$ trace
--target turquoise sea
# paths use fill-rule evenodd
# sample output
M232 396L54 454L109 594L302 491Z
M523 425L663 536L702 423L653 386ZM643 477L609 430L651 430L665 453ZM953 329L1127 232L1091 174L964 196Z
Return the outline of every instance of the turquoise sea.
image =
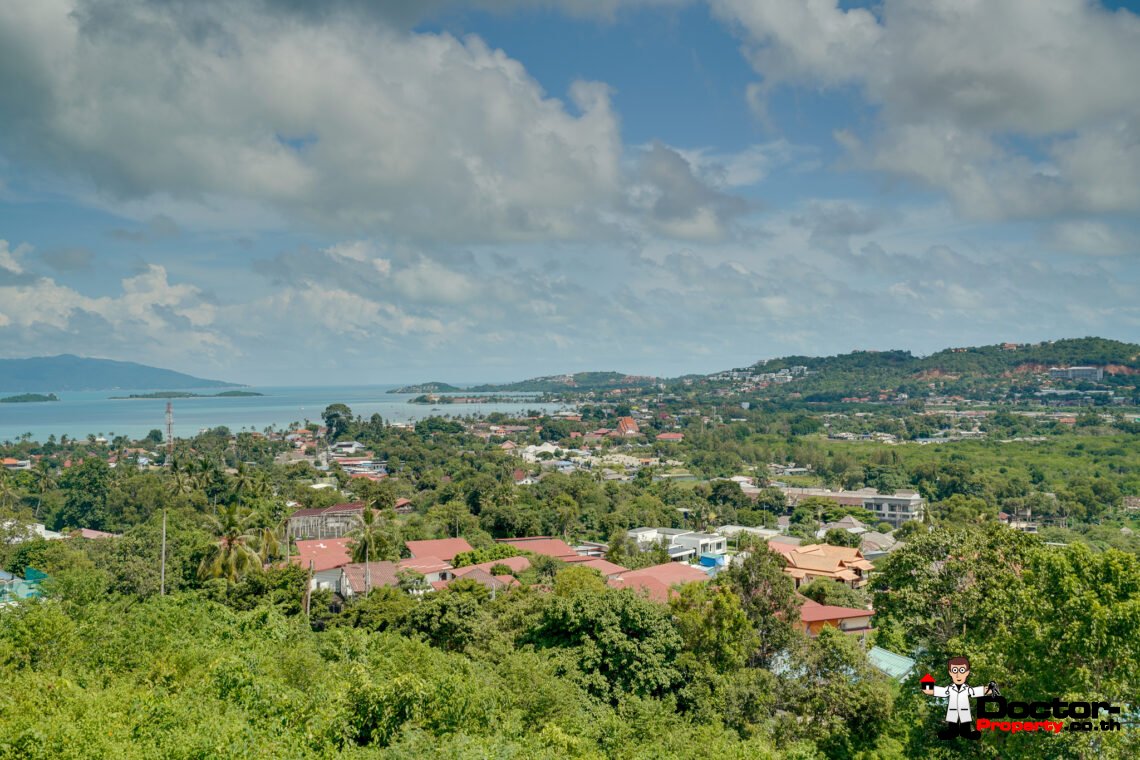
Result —
M558 405L531 403L499 403L429 406L407 403L415 394L390 394L385 391L398 386L371 386L251 387L241 389L265 394L254 397L173 399L175 437L189 437L204 429L225 425L236 433L245 430L261 431L272 425L280 429L293 422L320 421L322 411L331 403L345 403L357 414L366 418L377 412L390 422L412 421L431 416L462 416L534 409L554 411L564 407ZM84 438L89 434L127 435L133 438L143 437L152 429L165 430L165 399L136 399L112 400L112 396L123 396L149 392L144 389L123 389L110 391L56 392L59 402L0 404L0 440L14 440L28 432L33 440L44 441L50 435ZM213 394L224 389L187 389L194 393Z

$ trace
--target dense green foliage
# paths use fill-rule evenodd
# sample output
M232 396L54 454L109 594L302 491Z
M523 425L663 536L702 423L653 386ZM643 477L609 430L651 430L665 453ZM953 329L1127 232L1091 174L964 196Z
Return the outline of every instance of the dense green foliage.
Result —
M0 471L0 564L10 572L45 571L44 597L0 609L0 758L174 757L756 758L1136 757L1140 733L993 735L972 746L939 742L940 705L919 693L916 678L927 671L943 677L947 655L969 655L979 680L995 679L1012 699L1099 698L1133 707L1140 691L1140 526L1133 498L1140 496L1140 431L1129 413L1083 409L1069 425L1007 404L969 420L985 438L924 445L909 443L966 424L946 412L912 403L820 405L771 399L744 410L696 380L682 389L583 403L581 418L494 419L518 446L546 441L567 452L586 434L634 412L646 436L599 441L592 464L568 475L541 460L523 465L541 476L535 485L515 486L511 473L521 464L481 420L433 417L403 429L332 403L311 427L318 450L337 440L358 440L388 467L379 483L293 459L280 437L216 429L176 443L171 467L134 466L140 451L161 462L161 437L5 442L2 455L35 462L30 471ZM633 569L670 561L664 547L637 547L625 531L642 525L707 529L727 523L772 527L786 517L790 533L814 541L821 524L850 514L872 524L864 510L810 497L791 507L776 478L792 485L918 491L929 503L927 519L892 531L905 544L878 560L869 586L858 591L824 580L793 589L782 560L755 537L733 539L731 549L746 551L711 583L682 586L665 605L608 585L598 571L536 555L510 591L463 579L435 592L415 573L344 603L326 590L306 594L306 570L287 562L286 518L292 509L360 500L372 507L349 537L355 560L398 560L407 540L463 536L475 549L456 556L454 565L494 562L519 553L494 539L541 535L608 543L607 559ZM800 595L824 604L875 609L870 642L829 629L809 639L798 626ZM918 659L916 671L898 685L870 666L864 650L871 643ZM38 520L56 531L89 528L122 535L105 539L31 540L25 524ZM993 348L943 356L997 373L1017 352ZM1058 342L1032 361L1093 362L1095 344ZM999 523L1000 511L1040 521L1040 537L1022 534ZM883 373L912 372L913 357L877 354ZM1126 345L1107 343L1100 359L1130 367ZM682 430L684 441L658 445L655 433ZM158 565L166 516L165 578ZM855 544L853 535L839 530L827 540ZM608 453L639 465L605 464ZM743 490L740 474L760 486Z

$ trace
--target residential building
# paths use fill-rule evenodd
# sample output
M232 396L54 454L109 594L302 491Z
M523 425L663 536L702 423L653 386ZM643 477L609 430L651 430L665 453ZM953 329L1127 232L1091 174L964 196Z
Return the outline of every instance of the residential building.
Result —
M864 636L872 630L871 621L874 614L873 610L824 605L805 598L800 608L801 631L812 637L817 636L824 627L831 626L843 632Z
M349 563L338 568L339 574L336 581L335 590L343 599L349 600L357 596L364 596L372 589L382 587L398 587L398 576L399 568L396 563L387 561L364 563Z
M860 551L866 559L872 560L891 552L903 544L891 536L877 531L868 531L860 535Z
M684 440L684 434L679 432L665 432L657 435L655 439L659 442L680 442Z
M728 548L725 536L681 529L641 527L627 531L627 535L637 543L640 549L644 550L657 545L664 545L669 553L671 559L675 561L692 559L701 554L724 554Z
M609 550L609 546L605 543L586 541L574 547L576 553L582 556L595 557L604 558Z
M529 537L498 539L498 543L511 545L520 550L564 560L580 557L577 551L562 540L543 536Z
M405 544L412 558L434 558L450 563L457 553L473 551L470 545L464 538L449 538L445 539L406 541Z
M332 538L329 539L299 540L295 542L299 554L289 557L290 561L312 572L311 588L315 590L323 588L335 589L339 581L341 567L352 562L351 555L350 538Z
M332 445L331 450L334 455L346 455L350 456L354 454L360 453L366 450L365 445L359 442L353 441L342 441Z
M839 505L862 507L872 513L876 522L886 522L896 527L907 521L922 521L925 514L925 501L917 492L909 490L901 490L891 494L883 494L872 488L865 488L855 491L834 491L818 488L800 488L784 486L780 489L784 492L790 506L794 506L804 499L811 497L825 498Z
M710 577L706 572L687 564L670 562L663 564L626 572L608 579L606 584L616 589L630 588L656 602L667 603L677 586L691 582L707 582Z
M837 521L824 523L817 532L817 538L823 538L828 531L833 529L845 531L853 535L860 535L867 532L868 529L866 525L852 516L848 515Z
M459 577L431 583L433 590L441 590L447 587L456 580L471 580L484 586L494 594L498 592L508 590L513 587L521 584L511 575L491 575L489 571L477 568Z
M291 514L288 520L288 537L293 540L304 539L339 538L347 535L362 526L364 502L338 503L324 508L300 509Z
M873 569L873 565L864 557L858 549L821 544L797 546L770 541L767 547L783 556L786 564L785 571L794 581L796 588L818 579L822 579L840 582L853 588L858 588L866 584L869 572Z
M1103 379L1103 368L1091 366L1075 366L1077 367L1058 368L1054 367L1049 369L1050 378L1054 380L1083 381L1099 381Z

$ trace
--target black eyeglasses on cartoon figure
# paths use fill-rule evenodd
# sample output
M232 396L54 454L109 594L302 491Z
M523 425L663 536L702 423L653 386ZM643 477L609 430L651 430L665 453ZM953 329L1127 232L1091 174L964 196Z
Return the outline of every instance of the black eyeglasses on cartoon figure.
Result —
M938 734L940 739L948 740L958 736L973 740L980 738L980 732L974 728L969 702L970 698L982 697L993 693L997 685L992 682L986 686L971 687L966 683L970 672L970 664L968 658L959 656L948 659L948 671L952 684L948 686L933 686L924 679L923 692L929 696L947 699L946 726Z

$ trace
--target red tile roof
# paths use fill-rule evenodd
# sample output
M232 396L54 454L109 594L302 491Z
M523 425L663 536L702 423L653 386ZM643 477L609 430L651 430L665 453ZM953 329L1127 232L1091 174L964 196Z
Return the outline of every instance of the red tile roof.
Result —
M499 539L499 543L504 543L514 546L520 550L557 558L577 557L577 553L573 548L560 539L556 539L545 537L526 537L523 538Z
M635 420L631 417L620 417L618 421L617 430L620 433L624 435L631 435L640 433L639 428Z
M690 565L683 563L670 562L637 570L629 571L610 578L607 583L614 588L631 588L639 590L655 601L666 602L670 595L670 589L674 586L690 582L704 582L709 580L708 574Z
M456 554L473 550L470 545L464 538L447 538L447 539L408 541L404 542L412 557L434 557L449 562L453 559Z
M410 569L424 575L451 569L451 564L436 557L422 557L418 558L408 558L400 560L398 563L399 569Z
M628 569L616 564L600 558L589 558L582 561L574 563L574 566L589 567L599 571L604 577L608 577L630 572Z
M518 585L518 581L511 576L493 576L487 571L474 567L471 571L448 581L443 581L431 584L438 590L445 588L461 578L475 581L491 590L502 590L515 585Z
M299 540L296 543L298 554L293 556L289 559L307 569L312 565L314 573L342 566L351 562L350 538Z
M394 587L398 585L398 579L397 575L399 568L395 563L387 561L367 563L368 572L366 585L365 563L353 563L344 565L342 569L349 587L355 595L365 593L367 584L369 589L384 586L390 586Z
M869 617L875 614L873 610L827 605L822 605L810 599L804 598L800 611L801 620L805 623L865 617Z
M482 563L453 569L452 571L455 575L460 577L469 573L473 570L478 569L489 573L494 566L499 565L505 565L515 572L522 572L529 568L531 564L529 559L524 556L513 557L498 559Z
M684 437L683 433L671 432L667 432L656 435L656 440L661 441L682 441Z

